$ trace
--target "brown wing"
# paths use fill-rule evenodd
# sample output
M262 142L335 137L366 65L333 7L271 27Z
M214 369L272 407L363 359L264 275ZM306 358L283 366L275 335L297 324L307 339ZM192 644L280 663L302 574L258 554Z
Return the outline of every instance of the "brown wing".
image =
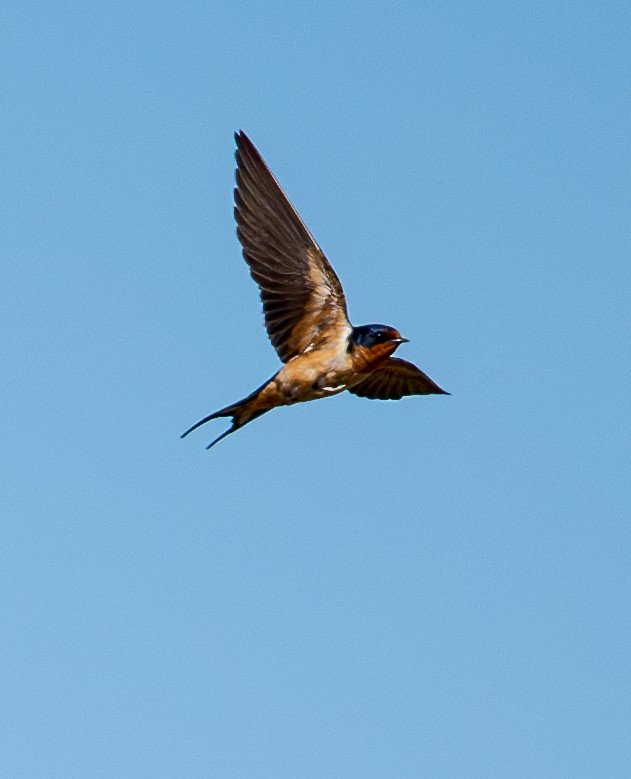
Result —
M432 381L429 377L413 364L398 358L390 357L385 360L362 381L348 390L352 393L369 399L392 400L399 400L404 396L434 394L448 394Z
M312 345L317 346L332 338L337 338L352 330L347 315L344 293L339 280L324 254L311 235L253 144L244 133L235 134L237 164L235 198L235 216L237 223L237 233L253 278L260 287L266 326L271 341L282 361L286 362Z

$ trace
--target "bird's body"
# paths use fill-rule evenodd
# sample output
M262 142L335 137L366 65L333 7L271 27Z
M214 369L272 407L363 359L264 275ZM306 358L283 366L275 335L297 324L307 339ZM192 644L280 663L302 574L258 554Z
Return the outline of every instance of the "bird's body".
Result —
M250 140L242 132L237 134L237 186L235 190L235 215L244 256L260 289L267 328L272 342L285 365L268 381L246 398L206 417L187 430L182 437L211 419L232 416L233 425L207 447L212 446L226 436L275 407L324 398L347 390L361 397L395 399L414 394L447 394L414 365L391 356L398 346L405 341L396 329L383 325L368 325L354 328L348 319L344 294L339 279Z

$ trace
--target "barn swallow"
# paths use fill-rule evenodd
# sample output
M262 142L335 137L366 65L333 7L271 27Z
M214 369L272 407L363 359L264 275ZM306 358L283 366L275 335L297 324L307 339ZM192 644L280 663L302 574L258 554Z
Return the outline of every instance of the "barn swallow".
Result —
M409 395L448 394L412 363L391 356L400 345L408 341L392 326L372 324L355 327L349 321L344 293L337 275L250 139L242 131L236 134L236 187L234 191L237 232L252 277L259 287L268 336L284 365L275 375L247 397L207 416L183 433L181 438L212 419L231 416L233 425L208 445L208 449L230 434L275 407L324 398L346 391L368 399L397 400Z

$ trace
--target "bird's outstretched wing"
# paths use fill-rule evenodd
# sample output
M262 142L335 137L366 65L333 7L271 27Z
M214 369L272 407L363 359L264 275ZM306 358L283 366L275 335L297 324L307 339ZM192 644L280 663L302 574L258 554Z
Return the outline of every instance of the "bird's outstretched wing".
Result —
M362 381L349 389L350 392L358 396L370 399L391 400L399 400L404 396L434 394L449 394L432 381L429 377L413 364L400 358L388 357Z
M238 236L243 248L243 255L250 268L251 274L260 288L266 327L271 341L282 361L286 362L311 346L318 347L328 340L336 340L351 333L343 289L335 272L253 144L242 131L235 135L237 164L235 198L235 214Z

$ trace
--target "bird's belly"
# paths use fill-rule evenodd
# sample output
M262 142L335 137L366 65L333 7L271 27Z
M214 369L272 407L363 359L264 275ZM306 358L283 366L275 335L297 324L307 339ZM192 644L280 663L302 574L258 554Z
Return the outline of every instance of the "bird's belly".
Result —
M314 352L309 354L301 355L286 365L275 378L280 392L286 397L289 403L303 402L330 396L345 391L353 373L347 359L336 354L329 354L325 352Z

